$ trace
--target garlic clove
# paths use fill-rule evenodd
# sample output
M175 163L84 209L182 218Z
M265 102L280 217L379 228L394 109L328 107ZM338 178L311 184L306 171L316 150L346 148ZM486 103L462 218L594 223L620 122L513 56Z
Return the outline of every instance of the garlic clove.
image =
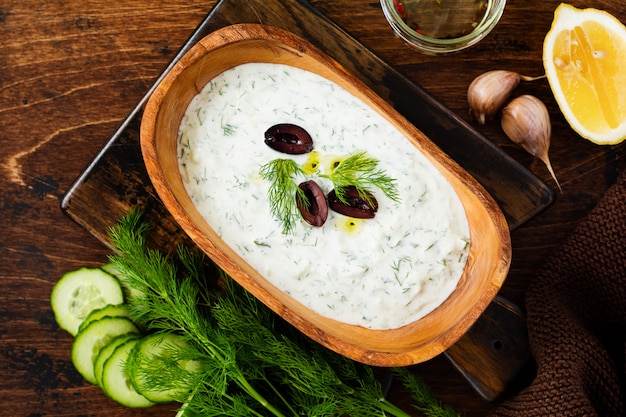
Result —
M533 96L529 95L522 95L512 100L502 111L502 117L501 124L503 129L507 135L512 141L521 146L534 157L543 148L549 147L549 142L551 134L551 126L548 112L546 107L540 100Z
M502 111L501 124L502 128L509 139L520 146L533 156L538 158L545 164L560 190L562 190L551 165L548 154L551 138L551 126L549 113L546 107L542 101L535 97L530 95L522 95L512 100Z
M470 114L477 120L480 125L485 124L486 120L490 119L495 115L510 96L515 87L522 81L533 81L546 76L534 77L528 77L511 71L501 70L493 70L484 73L475 78L468 88L467 97L470 109Z

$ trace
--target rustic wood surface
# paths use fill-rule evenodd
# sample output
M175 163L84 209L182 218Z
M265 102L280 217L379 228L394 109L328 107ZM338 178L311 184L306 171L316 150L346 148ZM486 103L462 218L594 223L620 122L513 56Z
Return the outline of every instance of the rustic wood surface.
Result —
M172 416L171 405L140 411L126 410L104 397L99 389L84 382L72 366L69 355L72 338L56 326L49 304L50 289L64 272L86 265L95 266L105 262L108 249L87 230L66 217L60 209L62 197L143 96L216 1L143 1L5 1L0 6L0 126L1 211L0 242L2 290L0 296L0 370L1 414L16 416ZM508 69L531 75L542 74L541 45L559 1L529 2L509 0L503 18L492 34L477 46L455 55L442 57L424 56L410 49L391 34L377 1L337 0L311 0L311 4L397 70L421 86L469 123L465 92L473 77L489 69ZM513 264L500 294L523 305L524 289L549 255L560 245L624 169L624 146L600 147L579 138L565 123L545 81L522 85L518 91L536 94L546 102L553 120L552 162L563 189L552 206L512 232ZM484 402L443 356L413 368L426 379L441 400L450 403L470 417L484 415L498 403ZM554 188L545 166L508 142L496 122L479 129L496 144ZM626 22L626 5L621 1L571 1L574 6L604 8ZM392 387L390 398L399 404L407 402L398 387Z

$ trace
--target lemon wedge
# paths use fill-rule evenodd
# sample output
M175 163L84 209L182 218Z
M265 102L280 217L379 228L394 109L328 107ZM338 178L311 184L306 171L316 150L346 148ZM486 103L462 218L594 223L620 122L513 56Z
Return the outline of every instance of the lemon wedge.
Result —
M621 143L626 137L626 27L617 19L607 12L591 8L579 9L567 4L561 4L556 9L552 26L545 38L543 49L543 63L549 83L559 107L570 125L579 135L597 144L607 145Z

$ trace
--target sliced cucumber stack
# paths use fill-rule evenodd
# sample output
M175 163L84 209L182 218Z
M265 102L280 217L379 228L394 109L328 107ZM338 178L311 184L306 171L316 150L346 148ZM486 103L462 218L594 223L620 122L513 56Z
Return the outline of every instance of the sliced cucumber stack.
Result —
M75 367L84 378L89 382L93 384L97 383L94 373L94 363L101 349L109 343L115 337L123 334L134 333L139 334L139 330L131 320L125 317L105 317L91 323L78 333L74 341L71 352L72 361Z
M92 311L83 321L79 326L78 333L83 329L93 322L105 317L125 317L130 319L130 311L129 307L125 304L110 304L100 308Z
M111 356L117 347L128 341L132 339L139 339L140 335L133 333L129 333L118 336L114 338L106 345L100 350L95 360L93 365L94 369L94 373L95 379L98 385L102 386L102 376L106 360Z
M106 395L120 404L132 408L143 408L151 406L155 404L135 390L130 380L125 364L132 349L138 343L139 339L130 339L119 346L115 349L109 358L105 361L102 375L101 386Z
M51 304L58 326L67 331L74 337L77 333L80 325L92 311L103 307L109 304L120 304L124 302L123 292L120 283L115 277L99 268L89 268L85 267L65 274L55 285L51 294Z
M136 390L151 401L157 403L167 403L175 401L182 402L189 394L191 387L179 380L159 381L147 381L143 369L165 369L173 367L178 367L193 372L199 369L200 365L197 361L183 359L180 352L188 346L186 341L180 336L170 333L158 333L143 337L135 346L128 357L127 368L130 376L130 380Z
M129 306L124 303L124 293L129 291L111 263L98 268L83 268L65 274L54 287L51 294L51 305L59 327L75 336L71 351L72 362L77 370L88 382L99 385L108 397L125 406L135 408L184 399L189 395L191 388L182 381L164 381L163 386L148 383L142 376L144 367L165 366L177 366L189 371L199 369L199 363L191 360L183 360L179 352L187 346L183 338L173 334L157 334L142 336L139 325L131 320Z

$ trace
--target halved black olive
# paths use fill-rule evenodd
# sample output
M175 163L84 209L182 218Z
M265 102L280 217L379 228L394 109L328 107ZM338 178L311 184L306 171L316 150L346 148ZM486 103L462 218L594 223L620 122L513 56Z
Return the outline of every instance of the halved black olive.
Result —
M317 183L313 179L299 184L299 188L304 192L306 201L304 201L296 194L296 200L297 206L304 220L313 226L320 227L325 223L328 215L328 207L325 195Z
M365 192L367 199L361 197L356 187L352 186L348 186L345 190L345 200L348 202L345 204L337 197L335 189L328 194L328 204L331 209L339 213L350 217L366 219L374 218L378 208L378 203L374 196L370 193L366 191Z
M293 124L283 123L285 124L277 124L269 128L265 133L265 142L268 146L277 151L289 154L304 154L312 151L313 147L313 141L309 133L301 127Z

